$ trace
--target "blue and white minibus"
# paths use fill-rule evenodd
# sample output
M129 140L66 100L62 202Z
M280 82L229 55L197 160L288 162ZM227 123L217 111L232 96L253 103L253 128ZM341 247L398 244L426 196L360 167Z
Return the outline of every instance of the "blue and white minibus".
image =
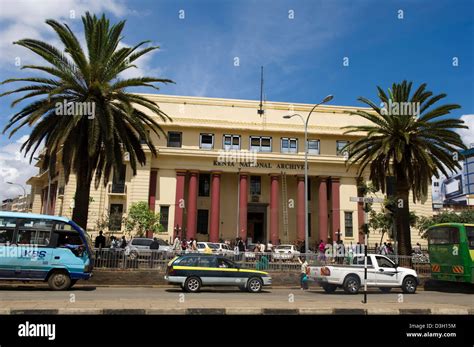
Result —
M0 211L0 280L33 281L46 281L52 290L66 290L76 283L80 279L88 279L92 276L93 258L94 254L90 238L82 228L72 221L64 217L4 211Z

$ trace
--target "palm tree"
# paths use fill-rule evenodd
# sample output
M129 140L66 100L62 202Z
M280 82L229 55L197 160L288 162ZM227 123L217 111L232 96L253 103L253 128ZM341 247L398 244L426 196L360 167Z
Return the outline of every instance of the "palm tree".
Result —
M170 119L156 104L140 95L127 92L127 87L148 87L159 89L153 84L173 82L171 80L152 77L141 77L126 79L120 77L120 73L137 66L132 63L147 53L159 48L158 46L141 47L150 41L139 42L136 46L119 48L125 21L112 25L104 15L100 18L88 13L82 17L87 51L83 49L78 39L68 25L52 20L45 21L56 33L66 48L62 51L46 42L30 39L23 39L13 43L31 50L45 60L47 65L26 65L21 68L37 70L46 73L46 77L14 78L3 81L2 84L13 82L27 82L32 83L0 95L3 96L15 93L28 92L12 103L12 107L27 98L31 102L11 117L3 132L9 131L10 137L26 125L33 126L29 139L22 145L21 150L31 154L30 161L38 147L44 143L44 168L49 168L61 152L61 161L67 183L71 172L75 174L77 179L73 218L83 229L87 226L89 198L92 179L95 173L95 186L98 187L102 178L105 185L112 172L117 172L123 163L124 154L128 153L132 170L135 175L137 164L145 165L147 156L142 148L141 141L148 147L154 156L157 152L146 129L150 129L157 135L164 132L156 121L157 117L164 122ZM67 116L61 115L61 104L74 109L74 105L86 105L95 111L93 116L80 114L76 111Z
M432 108L435 103L447 95L443 94L433 96L432 92L425 90L426 84L421 84L411 96L412 82L404 81L400 84L393 84L387 95L381 88L377 87L382 107L377 106L374 102L362 97L357 99L370 107L372 111L359 110L349 113L365 118L373 124L357 126L349 126L347 133L365 133L365 136L347 145L349 153L348 162L349 167L357 164L360 177L368 167L369 178L376 189L385 193L387 176L395 177L396 187L395 192L397 203L395 218L397 237L400 254L407 255L411 253L411 244L409 202L409 193L412 192L414 202L422 200L427 195L432 176L439 177L440 172L447 176L460 167L455 153L466 148L458 134L451 129L467 128L460 119L440 118L461 107L455 104L449 104Z

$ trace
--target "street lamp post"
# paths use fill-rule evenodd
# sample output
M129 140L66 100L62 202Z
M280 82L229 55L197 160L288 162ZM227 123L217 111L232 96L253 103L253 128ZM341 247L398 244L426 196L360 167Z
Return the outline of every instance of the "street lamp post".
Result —
M10 185L14 185L18 186L22 188L24 193L23 198L23 200L22 205L24 211L25 209L25 201L27 197L26 190L23 185L17 183L9 182L5 182Z
M304 170L305 194L305 253L308 254L309 244L308 221L308 126L310 117L314 110L320 105L328 102L333 99L333 95L328 95L318 104L314 105L307 117L306 120L300 114L286 115L282 117L285 119L289 119L295 116L299 117L302 121L304 125L305 150L305 154L304 163L305 161Z

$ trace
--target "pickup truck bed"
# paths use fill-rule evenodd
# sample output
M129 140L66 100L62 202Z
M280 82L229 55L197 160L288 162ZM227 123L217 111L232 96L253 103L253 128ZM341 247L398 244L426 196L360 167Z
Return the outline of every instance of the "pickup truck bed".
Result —
M403 292L411 294L416 292L416 288L419 283L416 271L412 269L400 267L387 257L377 254L370 254L367 258L367 287L377 287L384 292L388 292L393 288L401 288ZM327 293L332 293L339 287L343 288L346 293L353 294L358 293L360 288L364 285L364 266L365 256L357 253L350 264L344 265L335 265L309 266L309 278L321 285Z

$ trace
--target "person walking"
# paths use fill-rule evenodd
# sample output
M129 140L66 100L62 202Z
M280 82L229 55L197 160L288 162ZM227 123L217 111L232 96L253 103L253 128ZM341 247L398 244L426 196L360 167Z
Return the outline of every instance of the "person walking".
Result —
M120 248L125 249L127 245L127 242L125 236L122 236L121 241Z
M101 248L105 248L106 240L104 236L103 235L103 231L99 231L99 235L95 238L95 248L99 248L99 251Z
M159 243L156 237L154 237L152 242L150 245L151 254L150 255L150 267L153 268L154 266L154 260L158 257Z
M300 284L301 290L307 290L308 288L308 273L309 271L308 264L305 257L302 258L298 257L298 260L301 265L300 278Z
M178 252L181 250L181 242L179 236L176 236L173 243L173 251Z

